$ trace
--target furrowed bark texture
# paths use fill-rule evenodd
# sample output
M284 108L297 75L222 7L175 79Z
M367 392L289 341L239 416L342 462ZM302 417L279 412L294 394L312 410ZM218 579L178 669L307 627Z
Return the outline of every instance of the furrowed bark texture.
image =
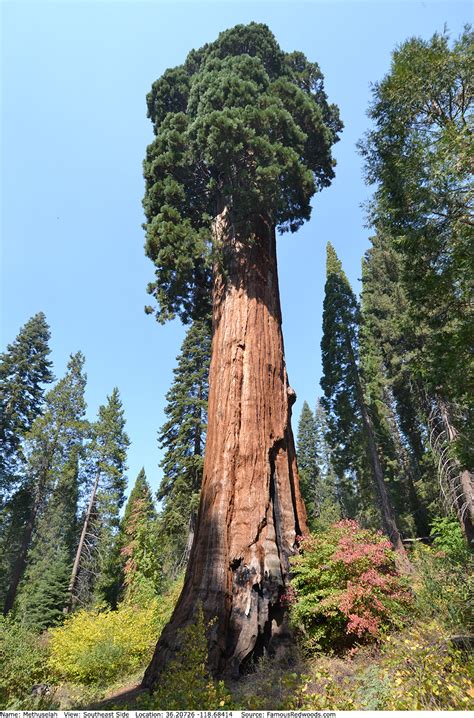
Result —
M212 356L209 383L208 427L199 515L183 590L170 622L164 629L144 678L144 686L152 687L180 644L179 630L191 622L200 601L206 620L216 619L209 633L209 667L213 674L238 675L249 658L263 654L264 649L273 654L285 650L291 639L281 598L289 579L289 557L296 552L296 537L306 532L306 514L299 488L294 443L290 421L295 394L289 386L284 359L274 229L262 223L257 235L243 244L233 233L226 210L216 219L215 230L225 261L225 271L216 270L214 283Z

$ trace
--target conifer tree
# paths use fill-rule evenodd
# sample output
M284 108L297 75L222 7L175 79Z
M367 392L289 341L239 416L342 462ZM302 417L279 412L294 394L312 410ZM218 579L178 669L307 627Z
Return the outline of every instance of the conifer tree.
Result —
M91 425L90 442L87 448L87 461L91 487L86 511L82 522L81 533L69 582L69 595L68 608L72 608L78 596L83 604L91 599L93 594L96 598L105 600L112 605L116 604L120 587L120 561L117 538L120 523L119 513L125 499L126 478L125 474L127 450L130 442L125 430L125 422L124 413L118 389L114 388L106 403L99 407L97 421ZM79 579L79 590L75 590Z
M43 630L58 623L63 618L67 597L67 590L77 538L77 507L79 492L79 457L80 445L73 448L58 479L43 513L39 519L32 546L28 556L28 565L19 589L17 613L24 624L37 631Z
M306 508L308 516L308 525L310 529L314 529L314 523L320 512L321 490L319 476L316 428L314 416L307 402L304 401L298 425L297 440L297 453L301 492Z
M50 352L49 345L50 332L43 313L37 313L21 329L17 337L0 357L0 500L3 492L12 493L22 457L21 446L23 439L32 426L34 420L42 412L44 397L44 386L52 381L51 362L48 357Z
M316 452L320 484L320 508L316 528L321 529L326 528L341 518L343 508L346 504L347 498L342 495L343 485L339 482L334 469L331 449L327 440L328 426L326 413L320 399L317 399L314 415L314 423L316 443Z
M211 348L211 331L209 319L193 322L187 332L177 359L173 383L166 397L165 413L167 420L160 430L159 441L165 452L161 465L163 476L157 495L159 500L164 502L160 519L160 542L167 566L166 570L172 572L186 561L186 549L197 513L202 476L207 420L208 378Z
M86 380L83 370L84 356L79 352L70 358L65 376L46 394L44 413L36 418L25 440L26 467L24 488L28 493L29 504L25 523L21 531L21 538L9 579L9 587L5 598L4 611L5 615L12 608L23 573L33 536L36 544L40 539L37 534L41 520L50 502L52 496L63 491L58 487L70 472L65 467L71 467L71 462L81 448L86 429L84 392Z
M323 314L323 336L321 344L322 352L323 376L321 383L325 396L323 404L328 413L331 443L338 461L344 460L354 446L354 437L363 435L369 464L372 472L373 482L378 495L378 501L383 526L395 549L399 554L403 563L407 563L406 554L397 525L393 509L384 479L384 473L379 456L373 426L373 422L368 410L360 375L358 352L358 327L360 316L359 305L332 245L327 243L327 274Z
M300 494L290 416L295 394L289 386L284 360L276 258L276 231L295 231L311 214L310 200L316 190L329 186L334 174L331 150L341 128L337 108L328 104L320 69L300 52L284 53L266 25L251 23L222 32L216 41L190 53L183 65L166 71L154 84L147 100L157 139L148 147L145 168L146 253L155 262L155 280L148 289L158 302L157 316L161 321L178 314L184 321L207 315L212 302L213 337L209 382L208 425L200 507L184 587L170 623L163 631L143 684L152 687L177 648L178 630L190 623L201 600L206 621L217 617L209 635L209 665L212 672L234 672L259 649L262 635L266 650L283 650L289 639L288 625L279 600L288 580L289 556L296 551L295 536L305 532L305 513Z
M153 501L152 493L143 467L138 475L126 505L120 533L121 556L123 563L123 568L125 595L126 600L139 600L155 595L162 586L162 559L160 554L157 550L157 515Z
M366 160L366 179L378 184L370 217L377 229L391 236L400 261L400 272L412 324L423 338L423 345L410 356L411 367L417 381L421 378L425 389L423 400L429 436L435 437L434 448L440 460L440 479L446 474L447 491L467 539L474 545L473 412L471 372L472 352L472 218L471 159L473 90L473 30L467 26L458 39L450 43L448 33L436 34L427 41L417 38L408 39L393 54L390 73L373 87L373 100L369 113L376 127L368 133L361 147Z
M371 238L372 246L365 255L362 267L362 306L361 349L365 381L371 383L382 424L378 431L390 434L384 448L384 453L396 458L397 466L403 480L400 492L401 498L410 509L418 536L429 535L429 517L438 512L436 470L426 440L426 429L423 423L423 386L420 377L416 377L411 368L411 358L423 339L411 324L405 292L400 280L399 261L389 237L381 232Z

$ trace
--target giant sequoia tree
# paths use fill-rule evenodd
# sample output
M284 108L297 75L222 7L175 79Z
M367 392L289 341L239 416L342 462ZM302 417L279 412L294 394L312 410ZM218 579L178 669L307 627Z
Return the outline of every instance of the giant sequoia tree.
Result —
M311 214L310 199L317 190L329 185L334 175L331 148L341 127L336 107L328 104L319 67L299 52L283 53L267 26L253 23L223 32L216 41L190 53L183 65L166 71L148 95L148 109L156 135L145 159L147 254L155 263L156 279L148 288L158 302L157 318L162 321L177 314L185 321L204 315L212 302L213 333L209 388L208 426L201 497L197 525L184 588L170 623L163 632L143 683L150 687L178 646L180 628L190 622L200 601L207 620L216 618L209 635L209 663L212 671L237 673L249 658L266 649L274 652L288 640L288 631L280 599L288 580L288 561L296 546L296 536L305 531L306 519L299 488L290 418L294 394L289 386L284 360L276 258L275 231L295 231Z

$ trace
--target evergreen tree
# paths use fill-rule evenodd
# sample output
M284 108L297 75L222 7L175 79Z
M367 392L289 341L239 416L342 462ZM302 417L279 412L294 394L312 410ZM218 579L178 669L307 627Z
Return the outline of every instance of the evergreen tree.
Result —
M161 635L155 655L143 682L151 687L177 647L177 629L191 622L200 599L206 620L219 616L210 641L209 666L212 671L238 667L260 644L258 625L268 625L263 643L277 642L276 623L267 619L286 582L288 567L284 557L295 551L293 531L306 529L299 487L289 409L294 396L289 387L284 361L276 261L276 229L294 231L310 217L312 194L330 184L334 174L331 150L341 128L337 108L328 104L320 69L300 52L284 53L265 24L239 25L220 34L216 41L190 53L183 65L168 70L154 84L147 101L157 139L149 146L144 166L145 179L146 251L155 264L155 280L148 289L158 302L157 316L161 321L178 314L185 322L208 315L212 289L213 355L210 367L210 391L202 490L194 541L183 590L171 621ZM270 537L277 470L279 496L287 510L273 513L278 524ZM276 573L269 588L270 575L262 568L269 556ZM254 602L256 584L260 584L258 602Z
M8 345L6 350L0 357L0 500L4 491L11 494L20 467L22 456L21 447L23 439L32 426L34 420L42 412L44 397L44 385L52 382L51 362L48 357L50 352L48 344L50 336L49 328L43 313L38 313L25 324L12 344Z
M387 489L376 442L373 421L369 413L360 374L359 362L358 329L360 318L359 305L332 245L327 243L327 274L323 314L323 337L321 342L323 370L321 385L324 391L323 405L328 412L329 436L335 459L341 468L354 465L354 454L362 459L360 449L363 441L365 445L367 463L370 467L384 530L405 563L406 555L396 522L394 512Z
M450 47L448 34L434 35L429 41L413 38L405 42L394 52L390 72L373 90L373 101L369 113L376 127L368 133L361 147L366 159L367 179L378 184L370 216L378 231L390 235L399 260L400 274L407 301L410 321L424 341L410 356L410 366L416 383L422 382L424 390L423 401L428 434L435 437L434 448L447 476L447 490L467 538L474 543L474 512L472 463L473 427L470 377L472 338L472 305L470 301L472 272L471 167L470 150L472 110L473 32L468 27Z
M60 525L63 520L62 514L66 502L70 501L70 516L75 510L77 495L77 462L86 430L84 393L86 378L83 372L84 356L79 352L70 358L65 376L46 395L44 413L36 418L25 441L26 468L24 490L28 492L29 503L25 524L21 528L21 538L9 579L9 587L5 598L4 613L8 612L14 604L19 584L24 572L29 551L33 538L38 559L42 559L42 543L52 546L58 537L54 532L63 530ZM66 532L75 524L69 516ZM61 564L67 558L62 554L57 556ZM51 565L51 572L57 569ZM24 611L29 607L24 603ZM48 579L48 573L43 578Z
M308 515L308 525L311 530L314 528L314 523L320 512L321 492L319 477L316 428L314 416L307 402L304 401L298 425L297 440L297 452L301 491Z
M35 630L40 631L56 624L63 618L67 597L67 587L75 550L77 529L77 506L79 490L79 465L78 461L79 447L75 447L64 467L43 513L39 519L32 547L28 557L28 564L19 591L17 612L23 623Z
M358 349L358 330L360 318L359 306L332 246L327 244L327 275L323 313L323 336L321 344L323 371L321 386L324 392L321 402L325 415L327 429L326 436L331 451L332 465L337 476L341 506L344 516L360 519L369 512L375 498L371 489L370 468L366 458L363 428L353 371L352 353ZM351 353L347 353L350 345Z
M157 516L150 487L143 467L139 473L126 505L124 516L122 520L120 536L121 554L123 565L125 596L127 600L139 600L156 594L162 586L162 560L160 555L157 551Z
M429 532L429 518L439 511L436 469L426 440L426 427L423 423L423 388L421 379L416 377L411 369L411 359L422 339L411 324L404 290L400 280L399 261L388 236L380 233L371 238L372 246L366 253L362 268L362 322L361 337L364 378L371 387L381 422L380 432L388 435L391 443L386 441L384 453L395 458L403 480L400 492L400 497L412 515L416 531L419 536L427 536Z
M340 519L347 501L347 497L343 496L343 487L338 481L333 465L332 452L327 440L328 426L326 413L320 399L318 399L314 413L314 427L315 431L317 463L320 480L320 507L318 519L316 525L316 529L324 529ZM347 513L346 517L355 515L355 509L353 513Z
M94 597L99 600L104 600L115 606L121 586L120 573L121 564L117 539L120 524L119 513L125 499L126 478L125 474L127 450L130 442L125 430L125 422L124 413L118 389L114 388L105 405L99 407L97 421L91 426L90 441L87 450L88 471L91 485L87 509L82 521L81 534L69 583L69 604L71 608L77 598L84 604Z
M210 323L207 319L194 322L188 330L177 359L173 383L166 397L167 403L165 410L167 420L160 430L159 438L160 446L165 452L161 465L163 476L158 492L158 499L164 502L160 520L160 544L166 557L167 570L173 571L182 564L190 532L197 513L201 485L207 418L208 378L211 348L211 334Z

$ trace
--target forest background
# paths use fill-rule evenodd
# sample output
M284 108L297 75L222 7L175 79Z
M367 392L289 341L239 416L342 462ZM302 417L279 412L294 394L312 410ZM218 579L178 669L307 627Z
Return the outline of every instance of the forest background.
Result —
M1 225L2 245L1 346L13 341L21 325L39 311L44 311L51 329L51 355L55 377L62 377L70 353L81 349L86 358L88 415L93 416L115 385L120 389L131 444L127 460L130 485L143 465L154 491L161 481L160 457L155 433L164 422L165 396L185 330L177 320L161 327L142 311L148 299L144 288L152 278L152 268L143 251L142 166L144 147L152 140L152 128L146 116L145 97L153 81L168 67L181 63L191 47L200 47L227 27L252 21L268 23L285 52L298 48L321 65L329 98L338 104L345 127L341 140L335 147L336 177L330 189L315 197L313 218L294 235L281 237L278 248L286 359L291 383L299 397L293 416L299 417L304 399L312 405L319 392L321 323L326 241L332 241L355 291L359 291L360 260L369 243L362 204L373 191L362 182L362 160L354 147L370 124L366 114L370 98L370 85L388 72L392 49L411 35L427 38L447 25L452 37L458 36L470 15L470 3L453 1L355 2L153 2L20 2L1 2L2 62L2 102Z

